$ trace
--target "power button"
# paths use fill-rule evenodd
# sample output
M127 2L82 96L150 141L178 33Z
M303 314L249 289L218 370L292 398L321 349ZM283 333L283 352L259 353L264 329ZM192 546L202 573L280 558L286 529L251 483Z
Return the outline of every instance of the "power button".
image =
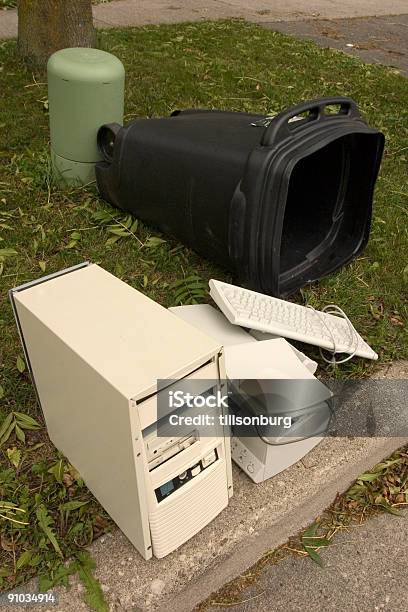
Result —
M212 452L202 459L202 463L203 467L204 468L213 463L216 459L216 454L214 449Z

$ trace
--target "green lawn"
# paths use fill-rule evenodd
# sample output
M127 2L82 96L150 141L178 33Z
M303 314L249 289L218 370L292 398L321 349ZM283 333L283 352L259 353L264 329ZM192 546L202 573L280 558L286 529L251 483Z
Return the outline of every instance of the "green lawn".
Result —
M364 65L351 57L238 21L139 28L99 32L100 46L116 54L124 63L127 74L126 97L126 121L139 116L167 115L176 108L207 107L272 113L305 99L335 94L355 97L370 125L385 131L386 151L376 192L372 234L369 245L360 258L337 274L304 290L297 298L318 307L334 302L344 308L358 329L380 355L380 363L408 356L406 330L408 271L407 227L408 81L388 68ZM44 74L34 75L15 58L15 42L0 43L1 139L3 146L0 159L0 333L1 341L0 385L0 424L12 410L41 420L27 372L23 370L20 348L7 293L10 287L86 260L96 262L168 307L178 302L181 293L194 297L189 290L190 276L199 276L203 289L211 276L228 279L227 275L168 237L165 242L153 240L159 233L140 224L128 231L132 221L100 201L94 188L60 191L53 186L49 173L47 91ZM0 518L5 545L0 549L0 588L7 588L36 572L63 581L61 558L79 550L107 527L106 517L88 493L76 473L45 439L44 430L26 429L26 440L15 438L15 427L0 449L0 500L14 503L25 512L6 511L14 520ZM338 370L342 376L368 375L373 364L355 359ZM94 214L98 211L110 212L113 228ZM72 572L82 568L90 561L78 554ZM124 236L120 239L111 231L122 227ZM71 502L87 501L86 505L67 504ZM202 289L197 296L209 299ZM30 525L18 525L17 518ZM95 585L93 597L100 597Z

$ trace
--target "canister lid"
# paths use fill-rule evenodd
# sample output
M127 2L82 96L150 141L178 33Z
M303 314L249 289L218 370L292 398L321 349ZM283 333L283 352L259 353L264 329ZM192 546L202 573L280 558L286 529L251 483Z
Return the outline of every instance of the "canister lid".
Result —
M62 49L56 52L49 58L47 68L49 75L69 81L105 82L106 83L124 78L124 68L122 62L115 56L107 52L98 49L82 47L75 47Z

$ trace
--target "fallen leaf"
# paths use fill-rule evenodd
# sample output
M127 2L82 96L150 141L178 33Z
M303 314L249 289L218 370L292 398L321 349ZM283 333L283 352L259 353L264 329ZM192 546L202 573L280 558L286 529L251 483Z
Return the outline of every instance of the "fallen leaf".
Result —
M15 447L11 448L8 448L6 452L9 460L12 465L17 469L19 465L21 460L21 450L20 450Z
M64 473L63 480L64 485L68 488L68 487L72 486L72 485L74 481L73 477L68 473Z
M12 541L8 539L3 535L0 535L0 545L2 549L8 552L12 552L14 549L14 545Z
M403 327L404 325L403 321L397 316L393 315L395 316L391 316L389 320L393 324L391 325Z
M16 366L17 368L20 373L23 373L26 367L26 365L23 359L20 355L18 355L16 361Z

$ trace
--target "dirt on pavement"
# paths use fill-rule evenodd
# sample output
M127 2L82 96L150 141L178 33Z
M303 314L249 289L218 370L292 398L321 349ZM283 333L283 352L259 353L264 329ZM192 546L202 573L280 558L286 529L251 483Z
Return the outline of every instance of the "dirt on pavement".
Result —
M339 49L349 54L357 56L367 63L382 64L397 68L403 75L408 76L408 14L391 16L338 19L326 19L263 23L262 26L301 38L312 40L321 46Z

